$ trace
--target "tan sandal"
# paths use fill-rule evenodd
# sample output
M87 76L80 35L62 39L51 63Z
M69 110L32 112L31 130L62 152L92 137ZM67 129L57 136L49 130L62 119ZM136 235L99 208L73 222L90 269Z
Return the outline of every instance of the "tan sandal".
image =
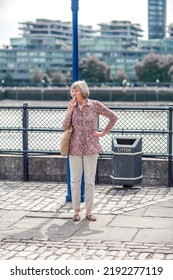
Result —
M92 214L88 214L90 215L86 215L86 218L90 221L96 221L97 220L95 216Z
M80 221L80 217L79 213L76 213L73 217L73 221Z

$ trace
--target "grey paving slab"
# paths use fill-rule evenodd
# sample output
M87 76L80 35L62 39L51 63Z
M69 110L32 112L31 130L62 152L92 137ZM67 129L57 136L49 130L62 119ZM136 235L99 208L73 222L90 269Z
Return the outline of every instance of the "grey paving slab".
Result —
M141 207L143 208L139 208L132 211L127 211L122 214L124 215L128 215L128 216L132 215L133 216L138 216L136 217L141 216L146 212L147 207L146 209L146 207Z
M24 211L20 211L10 210L12 211L8 211L5 213L4 214L1 218L1 220L4 220L13 222L17 221L21 219L25 216L26 216L28 212Z
M137 229L129 228L127 232L127 228L103 227L98 227L91 225L89 226L84 226L77 231L73 234L73 237L77 237L79 239L83 239L83 238L95 240L105 240L124 241L131 241L135 235L137 231Z
M87 236L97 239L95 233L101 233L105 231L105 227L109 224L113 217L108 215L102 216L97 216L97 222L94 224L92 229L89 229L91 223L86 219L84 214L82 215L82 219L80 222L76 223L73 222L72 219L55 218L55 217L52 218L53 215L56 216L55 214L50 214L50 219L47 214L46 217L39 217L39 213L35 213L36 217L30 217L30 214L15 222L12 227L8 228L8 231L3 231L3 236L17 237L19 238L23 237L28 238L34 238L36 233L36 236L42 238L44 237L51 240L56 238L59 239L65 239L71 236L78 236L83 238L84 234L87 239ZM101 232L97 230L98 227L102 228ZM85 227L85 233L81 234L81 233Z
M173 221L173 199L168 200L163 202L159 202L157 205L149 206L144 215L146 216L159 217L164 217L171 218Z
M136 228L142 229L143 228L160 229L164 228L165 229L172 229L173 232L173 219L167 218L153 217L149 216L151 217L136 216L120 215L113 219L109 226L116 227Z
M32 239L36 238L40 239L51 240L53 236L57 236L57 240L69 238L76 231L78 226L75 225L74 222L61 219L57 219L57 220L53 219L37 218L26 218L16 223L7 231L7 230L3 232L3 236L16 238L23 238Z
M27 213L26 211L6 211L0 218L0 231L11 226L12 225L16 222L23 218Z
M163 228L155 229L151 228L153 229L140 229L134 239L135 242L147 242L154 243L152 242L159 243L157 242L166 244L170 243L173 244L173 229L169 228Z

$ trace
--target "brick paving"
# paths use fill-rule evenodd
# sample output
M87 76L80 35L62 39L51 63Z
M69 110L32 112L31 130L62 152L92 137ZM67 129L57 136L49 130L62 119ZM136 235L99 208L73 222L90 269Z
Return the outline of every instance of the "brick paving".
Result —
M113 260L113 259L120 260L145 260L154 259L173 260L173 244L166 245L164 244L151 243L147 244L143 243L118 242L108 241L85 240L69 239L58 242L45 241L39 240L29 240L5 239L0 241L0 260L10 260L14 259L29 260L50 260L69 259L78 260L82 259L91 260L91 259L96 260L108 259Z
M71 236L67 239L66 235L62 240L54 240L50 238L41 238L37 236L32 237L28 236L6 235L0 237L0 260L11 260L15 259L20 260L50 260L71 259L75 260L84 259L89 260L93 259L97 260L101 259L134 260L146 260L150 259L173 260L173 243L169 242L165 243L161 242L136 242L108 240L108 238L100 240L97 239L79 238ZM73 212L71 208L71 203L66 203L65 199L66 195L66 184L35 182L10 182L0 181L0 231L2 232L7 229L13 228L13 224L10 219L6 221L2 220L4 216L13 211L17 214L15 222L21 219L20 214L25 214L26 217L32 216L33 217L44 217L54 215L67 214L67 220L69 220ZM102 185L96 186L95 197L95 208L94 213L102 217L107 216L112 218L138 210L169 201L173 198L173 188L166 188L136 187L127 189L111 186ZM82 214L85 211L84 204L82 204Z
M32 182L28 183L18 182L0 182L0 210L14 210L50 212L55 212L64 213L72 211L71 207L71 203L66 203L65 199L67 190L66 188L66 184L52 183L38 183ZM95 206L94 213L103 214L121 214L121 213L141 208L146 206L155 204L159 202L169 200L171 196L173 199L173 188L157 188L145 187L143 188L137 187L126 189L111 186L107 185L102 186L98 185L100 186L96 186L95 197ZM84 204L82 204L82 211L84 208Z

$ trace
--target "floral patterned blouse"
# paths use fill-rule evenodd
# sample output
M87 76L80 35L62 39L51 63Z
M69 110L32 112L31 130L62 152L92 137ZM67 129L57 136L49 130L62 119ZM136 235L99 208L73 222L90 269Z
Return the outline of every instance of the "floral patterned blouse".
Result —
M66 111L65 118L63 122L63 129L65 130L69 128L72 120L73 130L72 136L70 142L69 155L88 155L97 154L101 152L102 148L99 142L99 137L92 136L92 132L98 130L98 119L99 115L102 115L109 119L109 121L104 129L104 132L107 133L112 129L117 120L117 115L104 105L98 101L88 99L86 104L80 109L77 104L74 108L72 116Z

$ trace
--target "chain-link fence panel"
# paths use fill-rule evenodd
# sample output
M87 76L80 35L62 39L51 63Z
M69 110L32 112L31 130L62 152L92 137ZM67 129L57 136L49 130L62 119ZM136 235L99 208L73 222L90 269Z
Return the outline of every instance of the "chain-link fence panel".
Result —
M0 134L0 151L6 151L11 152L9 151L18 152L22 152L23 150L23 140L22 135L23 137L22 131L12 131L8 130L10 131L2 131Z
M0 151L9 151L7 152L14 151L21 152L23 151L22 132L22 116L23 112L22 108L1 108L0 111Z
M12 109L8 108L10 109L0 109L0 128L22 128L22 109Z
M125 109L121 108L123 109L114 110L118 117L118 120L113 129L124 130L167 130L168 128L168 111L162 110L158 111L154 110L146 110L148 109L142 110L131 110ZM108 119L102 116L100 116L99 121L99 129L103 129L108 121Z
M100 139L100 143L102 144L103 148L103 152L110 153L111 151L111 136L133 136L137 137L138 136L142 137L143 149L143 154L160 155L168 155L168 129L169 120L168 122L169 114L169 110L161 110L147 109L139 110L141 109L132 110L121 108L123 109L116 109L115 112L118 116L118 120L110 133L110 135ZM100 115L99 122L99 129L102 130L107 125L108 119Z
M28 149L29 151L40 152L52 152L59 151L59 145L62 134L62 133L55 132L51 131L47 131L45 132L29 132L28 137L29 140L28 145Z
M0 108L0 151L22 151L23 147L23 139L25 139L25 148L27 147L28 152L45 152L49 153L54 152L59 153L59 146L63 131L62 125L65 114L66 108L54 107L35 107L10 109L10 108ZM152 108L127 108L120 107L116 108L111 108L118 115L118 120L111 132L104 137L100 138L100 142L103 150L103 154L111 154L112 146L112 137L124 135L131 136L138 136L142 137L143 149L143 154L160 155L168 155L169 131L169 112L168 108L162 108L158 109ZM103 130L108 122L107 118L100 115L98 129ZM23 133L26 136L23 138ZM25 123L24 128L23 123Z
M29 119L28 126L31 128L56 128L61 129L62 127L62 122L65 116L65 110L57 109L29 109L28 112L28 121Z
M59 151L59 147L62 134L62 123L65 116L65 109L46 109L42 108L40 109L36 108L38 109L29 109L28 112L28 126L30 133L29 131L28 138L28 150L31 152L55 152ZM36 131L39 129L41 131Z

